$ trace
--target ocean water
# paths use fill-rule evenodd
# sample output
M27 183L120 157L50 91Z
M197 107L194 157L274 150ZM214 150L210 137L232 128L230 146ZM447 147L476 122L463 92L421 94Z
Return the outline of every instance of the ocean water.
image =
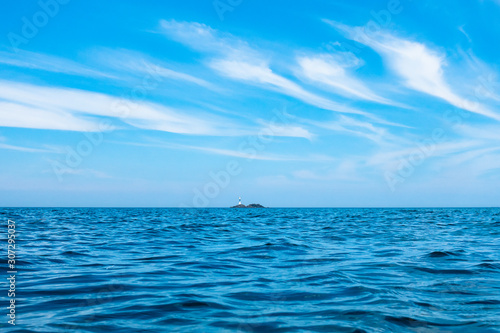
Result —
M1 208L0 215L3 225L10 219L15 221L17 234L16 327L7 323L7 284L3 278L0 291L3 311L0 330L8 332L359 332L500 332L500 209L133 209ZM7 226L0 236L3 248L7 248ZM7 252L2 250L1 264L7 267Z

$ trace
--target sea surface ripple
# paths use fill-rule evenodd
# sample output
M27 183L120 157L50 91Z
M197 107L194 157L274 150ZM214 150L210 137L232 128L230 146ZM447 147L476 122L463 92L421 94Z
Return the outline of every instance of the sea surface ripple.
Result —
M11 332L354 332L500 332L500 209L290 209L245 209L13 208L1 208L0 213L5 228L0 237L2 247L7 248L7 219L15 220L17 235L16 327L7 324L7 285L5 278L0 285L4 312L0 330ZM7 268L7 254L3 251L1 265Z

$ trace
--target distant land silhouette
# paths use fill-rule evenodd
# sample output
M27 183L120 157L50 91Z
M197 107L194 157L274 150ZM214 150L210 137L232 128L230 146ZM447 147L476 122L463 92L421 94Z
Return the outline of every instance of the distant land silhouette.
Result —
M265 207L259 204L250 204L246 206L243 204L239 204L235 206L230 207L233 208L265 208Z

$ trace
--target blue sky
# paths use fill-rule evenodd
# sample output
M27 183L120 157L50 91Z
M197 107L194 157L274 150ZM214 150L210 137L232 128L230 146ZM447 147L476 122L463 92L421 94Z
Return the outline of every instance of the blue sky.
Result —
M499 69L500 1L318 1L163 1L43 1L19 4L11 1L2 12L0 44L0 206L115 206L224 207L235 204L239 195L245 203L257 202L271 207L476 206L498 206L500 202L500 98Z

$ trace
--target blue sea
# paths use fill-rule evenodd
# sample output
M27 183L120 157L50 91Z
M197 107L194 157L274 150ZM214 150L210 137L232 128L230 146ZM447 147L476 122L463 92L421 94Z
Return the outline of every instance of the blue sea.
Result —
M3 249L7 249L7 218L16 223L16 326L8 324L7 280L3 279L0 291L3 311L0 329L6 332L350 332L500 332L500 209L251 209L149 209L73 208L1 208L0 215L5 228L0 237ZM1 262L7 272L7 251L2 250Z

